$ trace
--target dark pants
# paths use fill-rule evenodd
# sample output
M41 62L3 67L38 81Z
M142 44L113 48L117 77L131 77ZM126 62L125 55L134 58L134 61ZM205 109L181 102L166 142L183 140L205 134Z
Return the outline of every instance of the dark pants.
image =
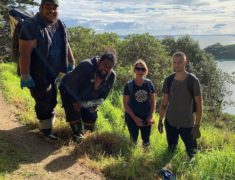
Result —
M51 83L47 88L45 87L38 87L30 88L31 96L34 98L35 102L35 111L38 119L40 120L44 120L49 119L54 117L54 109L57 103L57 91L55 83Z
M70 97L68 96L66 91L60 88L60 91L62 102L66 117L66 121L68 122L77 121L82 121L82 123L80 122L76 125L83 126L78 128L82 130L83 132L83 128L84 127L85 130L88 130L93 131L94 129L95 123L97 119L97 111L94 111L93 108L81 108L81 110L79 112L74 109L73 104L70 100Z
M141 127L137 126L133 119L126 113L125 114L125 121L127 125L129 132L131 140L135 143L137 143L138 135L139 135L139 131L140 129L142 140L143 140L143 144L147 144L150 142L149 137L150 139L151 130L151 126L147 126Z
M193 128L179 128L171 126L167 121L166 119L165 122L165 126L167 139L168 145L169 150L173 151L175 150L178 143L179 136L180 136L184 143L186 148L187 154L190 156L188 157L193 157L193 156L195 153L197 148L197 144L196 140L194 140L191 133L192 129Z

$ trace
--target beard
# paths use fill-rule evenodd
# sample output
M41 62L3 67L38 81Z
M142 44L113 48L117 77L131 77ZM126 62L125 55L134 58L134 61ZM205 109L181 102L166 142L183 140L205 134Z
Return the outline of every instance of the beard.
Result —
M47 13L43 11L41 11L40 14L44 21L45 21L47 25L51 25L57 22L58 20L58 13L55 14L51 13Z
M97 74L100 79L105 79L108 75L108 73L104 71L97 70Z
M47 18L45 19L47 23L51 25L56 23L58 21L58 17L57 16L52 18Z
M174 72L181 72L185 70L182 69L177 69L173 68Z

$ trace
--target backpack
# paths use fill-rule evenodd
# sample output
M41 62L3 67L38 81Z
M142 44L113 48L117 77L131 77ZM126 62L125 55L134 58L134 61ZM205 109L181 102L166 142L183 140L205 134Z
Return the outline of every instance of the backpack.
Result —
M128 89L131 97L132 95L133 97L133 92L134 80L130 80L129 82L128 80L127 86L128 84ZM144 79L144 83L148 84L147 85L148 90L150 93L152 85L151 83L151 80L149 79Z
M162 168L159 172L158 174L162 179L163 180L176 180L176 176L169 170Z
M193 99L193 111L192 111L193 113L196 112L196 104L194 95L194 91L193 84L195 77L192 73L189 73L187 79L187 87ZM171 74L171 75L167 77L167 92L169 96L170 94L170 89L175 76L175 73Z
M21 30L22 25L25 20L34 16L34 13L30 11L13 8L9 10L10 26L11 33L12 37L12 59L17 65L17 74L20 75L19 62L19 34Z

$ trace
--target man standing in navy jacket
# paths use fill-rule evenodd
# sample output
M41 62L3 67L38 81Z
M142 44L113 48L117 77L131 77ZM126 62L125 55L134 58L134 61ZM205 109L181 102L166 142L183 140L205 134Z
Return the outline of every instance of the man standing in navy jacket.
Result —
M65 26L58 18L58 0L41 0L39 11L34 17L27 19L23 24L19 36L19 49L20 55L19 59L21 79L21 88L26 87L30 89L31 94L35 101L35 109L37 117L39 120L39 124L40 132L46 137L52 139L57 139L52 133L52 128L54 116L54 109L57 103L57 92L55 80L60 72L65 73L74 68L74 59L68 41L68 34Z

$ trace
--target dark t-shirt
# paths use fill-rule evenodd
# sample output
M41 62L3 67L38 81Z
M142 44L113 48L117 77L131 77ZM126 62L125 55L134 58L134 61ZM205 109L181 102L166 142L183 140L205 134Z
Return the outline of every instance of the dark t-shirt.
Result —
M193 102L193 98L190 92L189 91L187 83L188 77L187 77L182 81L176 80L174 79L171 86L167 110L166 111L166 118L169 124L175 127L183 127L188 128L193 126L194 122L194 116L192 112ZM195 81L193 82L194 96L200 96L201 94L200 85L199 81L196 77L192 79ZM167 79L165 79L162 91L164 94L168 94L167 83Z
M128 82L125 86L123 95L130 96L130 98L129 105L132 110L136 116L137 116L144 119L145 121L148 117L150 112L151 105L150 104L150 94L154 93L155 91L153 84L151 81L149 81L151 89L150 87L150 90L147 84L147 81L145 80L144 84L141 86L137 86L134 82L133 85L133 89L132 94L131 96L128 86Z
M48 75L49 77L54 78L56 77L62 68L62 57L63 52L64 44L63 28L60 26L58 22L52 25L46 25L46 24L40 16L38 16L39 20L45 24L45 28L47 29L50 44L49 49L49 54L45 64L47 64L49 70ZM25 41L37 39L38 35L36 34L38 33L36 25L40 27L40 25L33 21L25 21L21 29L19 37L22 40L27 40ZM44 41L47 41L46 37ZM49 47L44 47L47 48Z

